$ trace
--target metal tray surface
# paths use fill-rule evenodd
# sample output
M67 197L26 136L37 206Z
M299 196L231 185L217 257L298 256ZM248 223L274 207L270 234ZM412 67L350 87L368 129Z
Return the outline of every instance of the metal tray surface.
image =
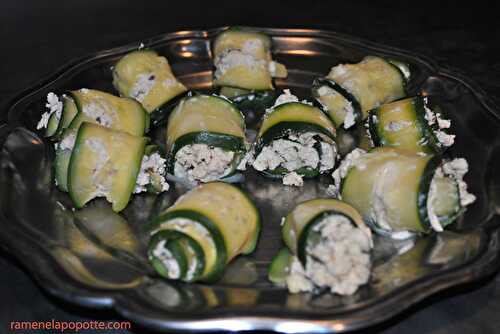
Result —
M409 63L413 74L409 87L410 94L425 94L451 118L456 142L448 154L467 158L471 168L465 179L478 199L449 231L417 239L414 245L377 238L371 282L352 296L288 294L286 289L274 286L266 280L267 268L271 259L281 247L280 220L295 204L308 199L326 196L326 187L331 180L327 175L317 180L307 180L303 188L284 187L277 181L266 179L248 169L243 186L256 201L263 217L263 228L256 252L252 255L239 258L229 266L223 278L213 285L177 283L159 279L148 264L145 254L148 236L144 228L146 222L169 205L186 190L176 184L169 192L159 196L145 194L136 196L119 216L102 200L93 201L86 210L74 211L69 197L54 187L52 162L54 153L53 144L34 129L43 110L47 93L87 87L117 93L112 86L111 67L123 54L138 48L139 43L100 52L73 62L50 77L21 93L9 107L5 123L0 126L0 245L19 261L40 285L52 294L72 303L93 308L112 308L121 315L146 327L162 331L273 330L280 332L342 332L369 326L389 318L443 289L482 278L494 272L500 266L499 249L500 175L496 172L500 167L500 109L471 81L423 57L399 50L327 31L304 29L261 29L273 38L273 57L288 66L289 78L277 81L278 88L289 88L303 99L309 97L309 87L315 77L325 75L331 67L341 62L356 62L366 55L382 55ZM211 91L213 70L210 42L223 28L204 31L182 31L158 36L141 42L168 58L176 75L192 90ZM343 153L362 141L359 130L341 134ZM258 115L247 115L249 131L256 128ZM156 129L153 135L157 139L163 137L162 129Z

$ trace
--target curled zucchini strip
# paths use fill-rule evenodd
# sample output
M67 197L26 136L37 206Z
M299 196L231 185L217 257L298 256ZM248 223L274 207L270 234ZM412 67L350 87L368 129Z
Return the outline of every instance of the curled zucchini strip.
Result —
M396 238L401 238L408 236L408 232L428 232L433 231L440 232L448 225L454 222L459 215L464 211L465 207L474 201L475 197L467 192L467 186L462 179L469 168L465 159L455 159L451 161L442 160L440 156L424 155L413 152L384 147L378 147L365 154L360 150L353 151L348 155L333 174L336 184L340 185L340 192L342 199L356 208L375 231L388 234Z
M276 101L275 105L265 114L259 131L254 149L255 158L252 164L255 169L270 177L283 178L285 184L302 186L302 177L313 177L330 170L334 167L337 151L335 140L335 128L327 116L319 109L305 102L299 102L297 97L291 95L289 91L285 89L285 94L280 95Z
M405 97L405 87L409 77L408 67L401 63L388 60L379 57L367 56L361 62L354 64L341 64L333 67L327 77L318 79L313 83L312 93L315 98L323 107L337 127L342 125L347 129L368 116L368 111L381 105Z
M167 59L159 55L154 50L137 50L126 55L119 60L113 68L113 84L119 92L121 96L132 98L140 102L147 112L151 114L155 124L162 118L166 118L178 99L175 98L181 96L188 90L174 75Z
M167 148L169 156L168 165L168 171L179 178L187 180L192 183L207 182L217 180L233 174L246 152L247 146L245 139L245 123L243 115L229 100L218 96L200 95L195 95L182 100L173 111L169 118L167 130Z
M46 134L52 136L57 140L61 139L67 130L77 131L80 126L83 122L93 123L105 127L125 132L135 136L143 136L149 127L149 116L139 103L129 98L120 98L105 92L83 88L75 91L71 91L66 94L62 95L60 99L54 93L49 93L47 106L51 111L42 115L42 118L37 126L38 130L47 127Z
M370 228L365 225L361 216L353 207L341 201L333 199L314 199L302 203L296 206L286 217L282 229L282 237L290 252L280 252L272 264L269 276L277 283L286 284L290 292L312 291L316 289L328 289L332 292L344 295L350 295L356 292L358 287L368 282L371 269L371 258L370 254L373 244ZM281 275L279 271L287 271Z
M374 146L385 146L392 147L425 153L438 153L443 151L454 143L454 135L447 134L444 130L451 126L451 121L442 118L440 113L436 112L427 106L427 98L423 97L417 96L386 104L370 111L367 122L368 132Z
M134 190L137 178L141 168L141 161L144 154L147 138L143 137L133 136L124 132L113 130L91 123L85 122L79 127L72 150L67 172L67 188L70 196L77 208L81 208L92 199L98 197L105 197L111 203L114 211L119 212L125 208Z
M150 224L151 238L148 248L149 259L158 273L167 279L178 279L186 281L213 281L220 278L227 264L237 255L251 253L255 249L260 229L260 217L257 209L248 196L235 186L220 182L210 182L193 189L178 199L175 204L162 213Z
M212 47L215 67L216 67L214 83L217 86L227 86L233 95L236 91L232 89L254 90L257 91L274 89L272 80L273 76L282 78L287 76L287 71L285 66L272 60L271 53L271 37L250 28L242 27L232 27L219 34L215 40Z

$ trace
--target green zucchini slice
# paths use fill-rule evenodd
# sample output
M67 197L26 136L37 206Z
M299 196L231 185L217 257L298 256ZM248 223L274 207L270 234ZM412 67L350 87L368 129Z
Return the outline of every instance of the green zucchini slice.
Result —
M463 199L467 194L461 193L459 188L464 172L459 176L443 172L447 167L447 162L442 160L441 156L423 155L410 151L385 147L378 147L350 162L351 165L347 167L347 173L341 184L341 193L342 199L357 209L376 231L394 233L409 231L419 233L426 233L432 230L440 232L447 225L454 221L468 203L464 203Z
M166 58L159 55L154 50L138 50L130 53L121 58L113 68L113 84L119 92L121 96L132 98L141 103L148 113L168 113L172 108L171 101L176 97L183 95L188 89L181 82L176 79ZM155 116L155 119L159 117Z
M276 281L283 281L283 277L291 292L310 291L313 287L328 288L333 292L341 294L353 294L359 286L366 283L369 279L371 266L370 253L373 243L370 229L364 223L361 215L351 205L335 199L313 199L299 204L288 214L282 227L282 236L294 259L287 259L286 253L281 255L281 260L277 257L274 271L287 266L289 271L286 275L274 273ZM350 260L351 256L355 261Z
M43 114L41 119L37 125L37 129L41 129L46 128L45 132L45 136L57 139L64 129L68 126L69 122L77 113L76 107L72 99L65 94L63 94L60 98L51 91L47 96L47 102L45 106L50 110Z
M70 196L77 208L83 207L87 202L96 197L105 197L111 203L114 211L118 212L124 209L128 203L135 186L146 144L147 138L130 135L124 132L112 130L92 123L83 122L79 129L69 163L67 182Z
M405 89L408 77L403 73L400 67L383 58L372 56L367 56L361 62L354 64L341 64L333 67L326 78L330 84L328 87L337 94L323 94L326 96L319 100L325 107L338 126L344 122L345 116L349 114L344 111L350 101L352 109L357 110L359 105L362 116L359 120L364 119L368 116L368 111L386 103L402 98L406 95ZM317 90L325 85L313 86L313 95L320 95ZM357 111L354 111L357 118ZM342 92L339 87L344 90Z
M268 280L275 284L282 286L286 285L286 278L290 272L290 267L293 256L291 252L290 252L288 248L282 248L276 255L273 259L268 269Z
M173 230L181 232L189 236L198 244L204 255L204 268L202 272L191 280L212 281L220 278L227 263L240 254L247 254L254 251L260 230L260 218L258 210L246 194L236 187L226 183L218 182L210 182L193 189L178 199L176 203L161 214L149 225L153 238L161 231ZM149 249L156 247L157 242L149 243Z
M55 181L58 188L63 191L67 192L68 190L67 181L68 171L71 155L74 145L76 139L77 131L73 130L65 131L60 142L56 144L56 154L54 163Z
M184 98L172 112L169 118L167 130L168 171L176 176L194 183L213 181L230 175L234 173L240 161L246 153L245 128L245 120L240 111L228 100L219 96L201 95L196 95Z
M356 98L346 90L332 80L324 78L318 78L314 80L312 88L312 95L322 108L328 115L337 128L343 125L344 128L348 129L363 118L361 106Z
M367 123L371 139L375 146L386 146L426 153L438 153L443 151L449 145L446 141L442 142L439 140L443 136L451 136L443 132L442 128L450 126L449 121L441 119L439 114L435 112L426 106L426 98L418 96L397 101L383 105L370 111ZM436 133L440 135L438 139Z
M217 36L213 43L212 47L215 67L216 67L214 85L219 86L226 86L248 90L269 90L274 88L272 80L273 77L287 77L287 72L286 67L279 63L272 61L271 52L271 38L268 36L253 29L244 27L234 27L226 30Z
M264 115L262 123L258 133L257 139L254 149L255 159L252 164L255 169L267 176L279 178L284 178L284 183L299 185L301 181L288 183L285 177L291 173L297 173L296 177L314 177L333 168L336 156L335 129L329 118L319 109L309 104L298 102L286 102L276 106Z
M78 129L83 122L88 122L100 125L109 128L125 132L135 136L143 136L148 129L149 121L149 116L142 106L137 101L127 98L122 98L100 91L88 89L79 89L81 90L69 92L77 107L78 112L71 122L68 127L72 129Z

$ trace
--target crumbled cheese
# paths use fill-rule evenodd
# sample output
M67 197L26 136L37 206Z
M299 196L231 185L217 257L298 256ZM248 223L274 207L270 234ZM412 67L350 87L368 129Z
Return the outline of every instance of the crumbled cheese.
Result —
M476 197L472 194L467 191L467 185L463 179L464 175L468 172L468 164L465 158L457 158L443 164L442 169L445 174L453 176L457 182L459 187L459 192L461 204L464 207L471 204L475 201Z
M248 67L251 71L255 71L262 70L262 68L266 68L267 64L266 61L262 60L255 59L252 55L245 53L239 50L230 50L225 51L218 56L216 58L214 62L216 69L215 74L215 78L219 78L225 74L229 70L235 67L242 66Z
M434 112L429 108L426 105L427 100L425 98L424 103L425 114L424 117L427 121L429 125L432 125L436 123L436 116Z
M331 292L343 295L350 295L356 292L359 286L367 283L370 277L371 265L370 253L373 243L368 229L362 229L355 226L344 216L332 214L326 217L314 227L312 232L320 234L320 240L313 244L309 241L306 247L306 269L295 257L292 262L290 272L286 280L289 291L293 293L311 291L316 287L323 288L329 288Z
M283 183L284 185L288 185L300 187L303 186L303 177L295 172L290 172L283 177Z
M291 93L290 89L285 89L282 94L279 95L274 104L273 107L274 108L282 104L284 104L290 102L299 102L299 101L298 97L292 94Z
M320 142L321 153L320 162L320 173L330 170L334 168L335 162L337 155L336 145L334 144L329 144L324 142Z
M58 96L52 92L49 92L47 96L47 101L45 105L45 106L50 110L42 114L41 118L37 125L36 129L41 129L46 128L51 115L55 113L56 120L60 120L63 108L63 102L59 100Z
M83 89L80 89L80 92L84 94L85 94L89 93L89 89L85 88L81 88Z
M144 48L145 48L144 42L143 44L142 41L139 45L138 50L140 50Z
M348 103L349 107L346 113L344 120L344 125L343 123L344 129L348 129L349 128L355 124L355 118L354 111L352 107L351 102Z
M166 244L166 240L160 240L152 251L153 256L160 260L168 272L168 278L173 279L179 279L181 273L179 264L175 258L169 250L165 246Z
M438 125L439 128L442 129L446 129L451 127L451 121L446 119L441 118L441 114L440 113L436 113L436 118Z
M440 168L438 168L431 182L426 204L427 208L427 213L431 226L431 228L437 232L442 232L443 228L441 224L437 215L434 210L434 204L436 199L439 195L437 192L437 187L435 181L436 178L442 176L442 172Z
M130 96L140 102L143 102L145 98L149 93L154 86L156 82L156 76L152 73L144 73L138 75L136 80L130 91Z
M339 192L339 188L333 184L331 184L327 187L326 192L326 194L331 197L335 198L339 198L340 193Z
M253 151L250 151L245 154L245 155L241 160L236 169L241 171L245 171L246 169L247 164L252 163L253 163Z
M347 68L344 64L340 64L336 66L331 68L331 70L329 76L336 77L341 77L347 74L348 74L348 72Z
M159 153L156 152L150 155L145 155L142 159L140 170L136 182L134 193L139 193L143 192L147 190L146 186L153 183L155 180L160 183L161 187L161 192L168 191L169 185L164 177L165 173L165 166L166 160L161 157Z
M334 185L338 190L342 180L347 174L350 168L355 164L357 159L367 152L361 148L356 148L348 154L346 156L341 162L338 168L332 173L332 177L334 181Z
M390 132L399 131L408 127L412 125L413 123L410 121L390 121L384 128L385 130Z
M326 86L321 86L317 91L318 95L320 96L324 96L332 94L336 93L335 92L333 89L325 85Z
M219 179L230 173L232 169L231 166L236 152L226 151L218 147L211 147L205 144L193 144L182 147L177 153L175 157L174 174L179 177L189 180L191 182L207 182Z
M439 130L434 132L440 144L446 147L452 146L454 143L455 137L457 136L448 134L446 132Z
M279 139L275 140L269 145L264 147L252 164L254 168L259 171L269 170L273 170L280 166L291 172L295 171L303 167L317 168L319 164L320 173L334 168L336 153L336 149L335 144L331 144L320 141L320 153L315 146L318 141L319 134L310 132L299 134L289 134L288 139Z

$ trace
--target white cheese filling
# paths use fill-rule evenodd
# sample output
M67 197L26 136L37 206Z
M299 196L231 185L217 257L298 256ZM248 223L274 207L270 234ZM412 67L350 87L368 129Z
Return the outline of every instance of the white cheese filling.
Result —
M67 132L67 133L60 142L55 144L56 149L63 150L67 150L71 151L73 148L75 144L76 138L76 132Z
M357 159L366 153L366 151L360 148L356 148L345 156L345 158L341 161L339 166L334 171L332 174L332 179L333 177L334 184L329 186L328 191L331 196L340 198L339 192L342 179L345 178L350 168L355 165Z
M259 71L266 70L268 65L266 61L257 59L251 54L246 53L242 50L230 49L221 53L214 61L216 69L215 74L214 73L216 79L221 77L229 70L235 67L243 66L248 68L252 71Z
M180 279L180 267L177 261L169 250L165 247L166 241L161 239L153 250L152 253L157 259L161 261L164 266L168 271L168 277L171 279Z
M191 182L207 182L220 179L229 174L233 169L233 163L235 156L235 152L231 151L226 151L218 147L211 147L205 144L193 144L184 146L175 154L174 175L181 178L189 180Z
M303 186L303 177L295 172L293 172L286 174L283 178L283 183L284 185L299 186L297 187Z
M51 115L55 113L55 116L58 121L60 121L63 108L63 102L59 100L58 96L52 92L49 92L47 96L47 101L45 107L49 109L49 111L43 113L39 122L38 123L36 128L39 129L47 128L49 120Z
M451 121L446 119L441 118L441 114L437 113L430 109L427 105L427 98L424 98L424 105L425 113L424 117L429 125L430 126L436 124L438 129L433 131L440 145L446 147L453 146L454 142L456 136L451 134L446 133L443 129L447 129L451 127Z
M252 165L257 171L272 170L281 167L292 173L302 168L307 167L314 169L318 168L321 173L331 169L334 167L337 152L335 144L318 141L318 137L322 137L322 135L312 132L297 134L290 133L287 139L281 139L273 140L270 145L265 146L253 162ZM301 183L294 174L289 174L285 182L296 185ZM320 146L320 151L315 147L318 143Z
M142 159L140 170L136 182L134 193L139 193L147 191L146 186L152 184L158 183L155 189L160 192L168 191L170 185L166 182L165 175L165 169L166 159L162 158L159 153L156 152L150 155L144 155Z
M314 226L311 233L318 233L320 237L318 243L312 244L310 240L306 247L306 267L305 269L295 256L291 266L290 273L286 279L287 287L291 293L311 291L315 288L328 288L331 292L343 295L353 295L361 285L365 284L369 281L371 269L370 251L373 244L369 230L364 230L355 226L345 217L341 215L330 215Z
M136 80L131 89L129 93L131 97L135 99L140 102L143 102L145 98L149 93L156 83L156 79L154 73L143 73L138 75ZM163 86L165 83L167 88L172 83L164 81Z
M439 198L439 196L446 196L446 194L437 193L436 179L446 177L451 177L457 182L459 195L460 204L461 208L471 204L475 201L476 197L467 191L467 185L463 179L463 178L468 171L468 162L463 158L457 158L450 161L445 162L441 167L437 168L430 185L430 187L427 199L427 212L432 229L438 232L442 232L443 228L435 211L434 205Z

